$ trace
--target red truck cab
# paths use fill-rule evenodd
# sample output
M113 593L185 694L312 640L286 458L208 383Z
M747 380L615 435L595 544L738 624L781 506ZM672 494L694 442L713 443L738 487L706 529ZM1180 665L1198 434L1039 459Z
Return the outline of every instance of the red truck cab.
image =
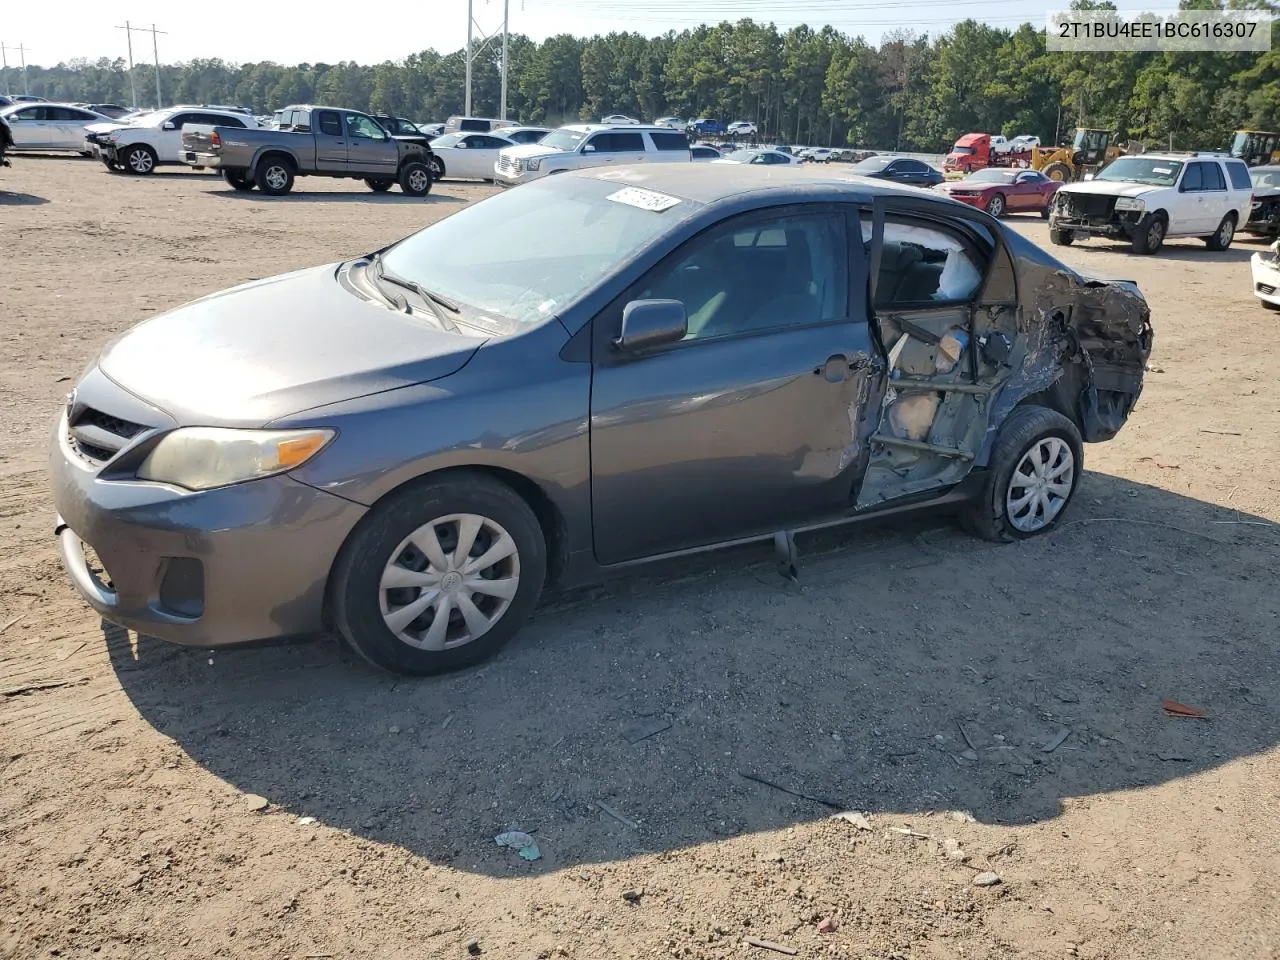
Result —
M988 133L969 133L960 137L944 159L943 166L944 173L957 171L967 173L984 168L991 163L991 139Z

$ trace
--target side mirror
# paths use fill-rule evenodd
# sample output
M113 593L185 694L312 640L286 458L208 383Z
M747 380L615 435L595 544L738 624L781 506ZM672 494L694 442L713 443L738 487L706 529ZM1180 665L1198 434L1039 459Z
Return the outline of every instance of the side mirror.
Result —
M467 149L467 142L460 141L454 145L455 149Z
M583 152L596 152L597 148L592 144L588 143L583 148Z
M165 121L161 129L168 131L176 129L176 127L173 121Z
M688 329L685 307L681 301L664 299L630 301L624 308L622 320L621 334L615 341L615 347L625 351L640 351L657 346L680 341L687 335Z
M1094 179L1095 174L1091 172L1087 172L1083 175L1083 179L1087 181Z

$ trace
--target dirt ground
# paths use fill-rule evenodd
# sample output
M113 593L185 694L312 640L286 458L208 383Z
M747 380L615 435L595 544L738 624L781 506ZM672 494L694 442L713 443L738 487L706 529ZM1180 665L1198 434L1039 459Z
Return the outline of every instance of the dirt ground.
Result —
M426 201L369 193L360 184L305 182L287 199L235 194L211 175L166 171L147 179L113 175L87 160L19 158L0 174L0 631L0 956L19 958L527 958L782 957L747 940L759 937L810 958L1280 957L1280 606L1274 569L1280 552L1278 321L1250 296L1247 242L1215 255L1197 241L1174 241L1154 259L1096 241L1055 252L1085 272L1136 279L1151 301L1157 340L1145 394L1118 440L1089 448L1089 471L1070 520L1053 535L1007 547L974 541L943 520L803 539L799 586L776 577L768 549L736 550L546 602L534 622L494 661L463 674L416 682L371 671L330 637L215 653L166 646L104 626L72 592L55 555L44 462L50 420L73 381L107 339L154 312L244 280L365 253L488 193L483 186L442 183ZM509 828L532 832L543 856L529 863L492 839ZM1166 716L1163 697L1204 709L1207 721ZM1047 244L1041 220L1016 217L1016 229ZM839 807L865 813L864 825L831 817Z

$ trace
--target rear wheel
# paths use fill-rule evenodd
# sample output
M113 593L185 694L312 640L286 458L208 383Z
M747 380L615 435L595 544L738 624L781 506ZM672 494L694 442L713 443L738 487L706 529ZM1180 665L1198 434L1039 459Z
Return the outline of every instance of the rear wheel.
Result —
M432 184L432 175L428 167L420 162L412 162L405 165L400 171L399 182L404 193L413 196L421 197L429 194Z
M1228 214L1223 219L1216 231L1212 236L1205 238L1207 248L1212 251L1224 251L1229 248L1233 240L1236 226L1234 214Z
M393 186L394 181L390 179L372 178L366 178L365 182L369 188L375 192L381 193L386 192Z
M336 625L351 646L373 665L398 673L435 674L471 665L490 655L517 632L535 606L546 574L546 544L538 521L529 506L509 487L483 474L458 474L410 487L375 507L346 544L336 565L331 598Z
M236 192L250 192L254 187L254 183L252 179L243 174L230 171L223 171L223 178Z
M288 194L293 187L295 176L290 162L282 157L267 157L260 162L255 173L254 181L262 193L272 196L278 196Z
M156 153L150 146L143 144L136 144L125 149L122 153L124 169L128 172L135 175L147 175L153 173L158 160Z
M1075 423L1056 411L1035 405L1017 407L1001 427L982 494L961 513L962 526L986 540L1005 542L1032 537L1048 531L1059 522L1078 486L1083 469L1083 444Z
M1075 238L1074 232L1070 230L1050 228L1050 240L1052 244L1068 246L1072 244Z

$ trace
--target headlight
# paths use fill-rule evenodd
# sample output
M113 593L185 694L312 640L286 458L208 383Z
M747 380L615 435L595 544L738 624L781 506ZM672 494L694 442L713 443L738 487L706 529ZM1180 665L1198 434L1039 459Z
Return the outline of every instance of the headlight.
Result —
M108 141L114 142L119 142L120 138L119 133L112 133L107 136Z
M1145 209L1145 203L1142 199L1122 196L1117 198L1114 209L1118 211L1141 211Z
M540 169L541 160L537 158L527 158L525 161L525 169L532 171L536 171Z
M296 468L319 452L335 436L334 431L325 429L287 430L252 430L200 427L179 428L162 438L137 470L139 479L173 484L193 490L205 490L272 475Z

